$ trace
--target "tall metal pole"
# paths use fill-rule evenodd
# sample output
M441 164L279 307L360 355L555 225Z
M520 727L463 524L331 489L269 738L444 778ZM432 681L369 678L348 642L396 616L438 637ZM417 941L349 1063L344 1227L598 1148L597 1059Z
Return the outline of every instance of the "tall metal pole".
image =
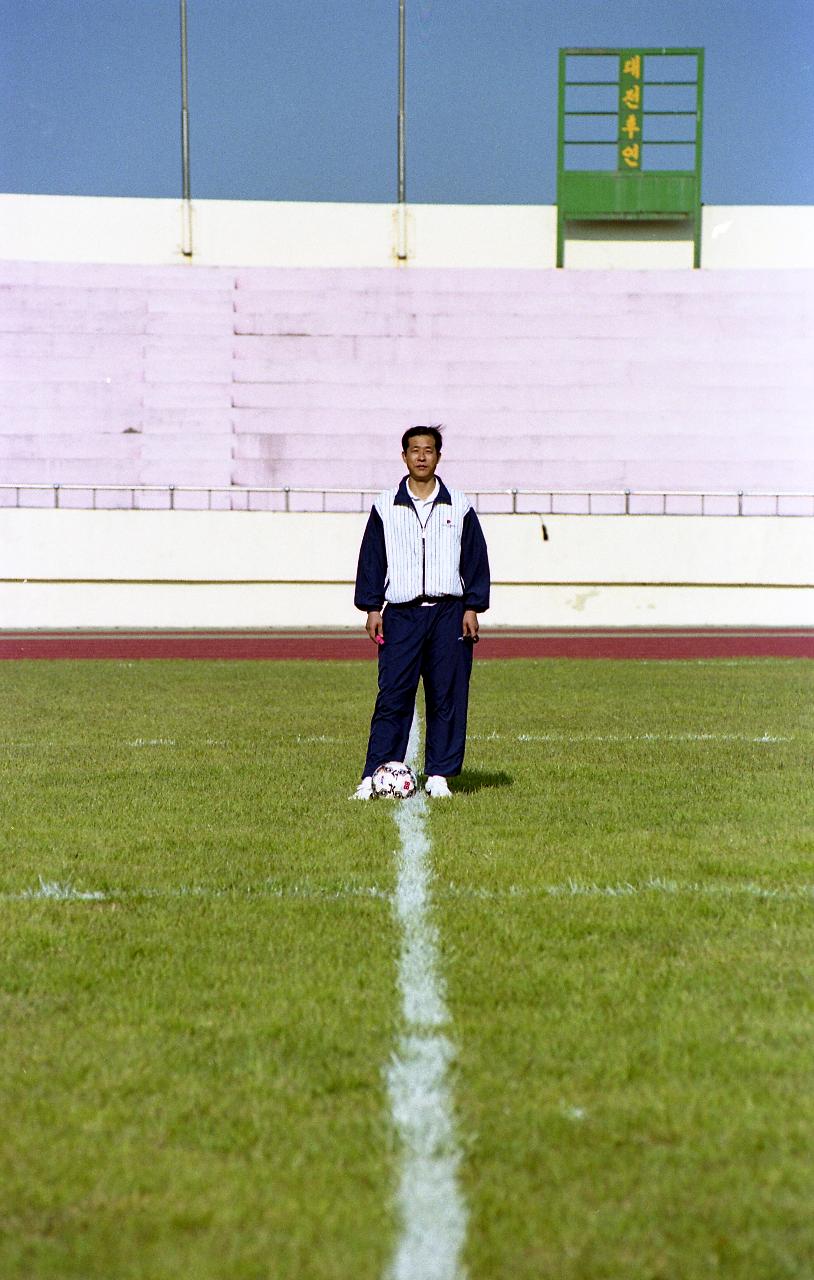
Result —
M398 80L397 153L397 240L396 257L401 262L407 261L406 178L406 158L405 154L406 140L405 132L406 112L406 0L399 0Z
M405 0L399 0L399 38L398 61L398 111L397 134L398 163L397 186L397 197L399 204L403 204L406 199L405 134L405 87L406 39Z
M190 168L188 85L187 0L180 0L181 73L181 127L183 214L182 252L185 257L192 258L192 222Z

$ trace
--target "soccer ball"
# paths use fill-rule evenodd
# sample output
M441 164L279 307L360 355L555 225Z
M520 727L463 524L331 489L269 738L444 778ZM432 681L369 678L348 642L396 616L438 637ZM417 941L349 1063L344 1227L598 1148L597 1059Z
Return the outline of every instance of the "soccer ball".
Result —
M379 765L372 775L373 795L378 798L392 798L405 799L413 796L417 790L417 779L411 768L402 762L392 761Z

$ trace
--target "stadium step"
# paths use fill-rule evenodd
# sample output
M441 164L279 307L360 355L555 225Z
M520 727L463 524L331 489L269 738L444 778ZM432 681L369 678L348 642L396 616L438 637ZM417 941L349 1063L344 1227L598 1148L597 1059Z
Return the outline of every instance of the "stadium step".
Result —
M114 459L103 457L78 459L16 460L3 467L5 484L31 484L118 485L125 486L151 484L159 485L224 486L236 483L233 478L234 463L185 458L156 461L144 459Z
M112 462L133 461L177 462L190 460L191 450L189 436L182 434L168 434L156 435L140 432L106 433L65 432L57 434L40 433L24 435L0 434L0 462L11 464L26 461L62 461L106 458ZM228 464L234 454L230 437L220 434L196 436L193 449L195 462L214 459Z
M423 402L415 398L407 420L402 409L390 405L380 409L342 408L235 409L232 415L235 433L289 432L356 437L358 450L372 435L386 434L395 449L406 426L412 423L441 423L447 434L490 435L494 450L506 434L550 434L564 437L595 433L598 428L618 435L620 442L632 433L661 430L701 437L718 433L732 434L747 428L741 410L701 407L688 423L687 414L671 405L669 398L656 410L640 416L623 407L606 408L598 415L594 410L552 409L534 411L477 409L453 416L440 414L438 402ZM801 429L800 414L772 408L748 414L749 431L798 435L807 441L807 427ZM338 444L332 453L340 454L347 444Z
M661 462L683 462L689 457L730 464L744 462L767 464L774 462L814 461L814 434L803 444L793 435L767 437L765 433L737 433L690 437L677 433L630 435L622 440L615 434L513 434L507 431L500 440L500 460L514 464L518 471L527 463L570 462L576 465L583 459L599 458L607 460L621 457L627 462L657 459ZM334 433L299 433L292 430L263 433L237 433L234 437L234 458L242 460L270 460L276 462L320 461L328 478L341 451ZM479 436L459 430L449 430L444 434L443 465L474 459L491 459L494 454L494 436ZM379 433L366 436L365 449L374 456L391 460L394 465L399 465L399 442L390 434Z
M626 310L613 314L562 315L555 308L548 315L497 315L474 311L451 314L420 310L389 309L352 312L339 311L286 313L276 312L240 312L235 315L235 333L240 336L366 338L385 334L390 338L502 340L545 340L571 336L582 340L620 339L646 341L655 336L667 337L682 332L682 319L663 311L641 312ZM776 341L795 337L802 315L786 308L771 315L750 313L738 318L738 333L743 338L761 338L770 323ZM704 313L684 322L684 326L691 324L697 351L708 340L732 333L733 317L717 311Z
M663 386L667 376L673 386L714 387L721 386L721 359L661 361L647 358L623 361L605 358L600 353L594 358L567 356L541 364L497 360L453 360L417 358L409 364L384 361L255 358L238 347L232 367L233 382L275 385L340 385L355 388L362 386L396 388L409 377L409 386L416 386L493 387L508 382L513 388L597 384L607 386ZM726 362L725 375L730 385L741 387L772 385L771 380L814 390L814 363L790 369L774 347L752 361L736 359Z
M468 490L486 489L552 491L582 491L588 489L623 490L627 488L662 491L664 469L661 461L605 459L583 459L577 468L570 460L525 461L520 472L516 460L451 460L439 469L447 483ZM335 459L328 465L322 460L264 460L234 459L233 470L236 484L351 489L391 487L400 472L387 457L344 461ZM776 486L782 489L788 465L763 460L739 462L734 470L731 461L681 461L671 464L672 488L693 491L732 491L736 488L774 491ZM736 486L732 483L733 473L739 478Z
M612 330L599 336L585 333L575 321L570 326L565 316L558 326L557 333L544 343L528 337L471 339L452 337L394 337L385 333L366 337L336 337L297 335L235 335L235 361L251 358L268 359L291 364L301 361L339 361L411 366L418 361L442 364L474 362L548 369L563 360L582 361L597 359L622 363L705 361L714 357L720 365L755 360L792 369L809 368L814 326L786 337L781 344L765 326L755 338L744 338L734 327L715 341L714 348L682 329L663 333L654 325L645 340L633 347L629 339ZM512 377L511 367L502 373L507 380Z
M449 386L440 381L436 384L405 384L391 386L320 383L234 383L231 394L235 408L323 409L327 417L333 410L345 408L376 409L388 407L400 410L406 423L410 421L415 403L433 405L439 420L463 416L473 410L512 410L522 412L591 410L600 414L609 403L630 394L630 386L606 385L575 380L572 384L544 386L489 384L478 386ZM810 412L811 394L807 388L783 384L778 372L773 383L761 387L677 385L670 388L670 404L690 417L701 408L726 408L747 413L751 410L797 410L802 415ZM664 402L664 386L637 386L636 391L637 414L658 410ZM190 395L216 396L199 386ZM203 398L195 403L210 403Z

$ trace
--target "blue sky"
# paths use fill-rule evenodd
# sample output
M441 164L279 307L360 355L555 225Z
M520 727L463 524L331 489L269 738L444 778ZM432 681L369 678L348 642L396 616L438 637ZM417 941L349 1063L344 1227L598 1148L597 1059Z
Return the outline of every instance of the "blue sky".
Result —
M702 46L706 51L703 199L708 204L814 204L814 0L408 0L407 195L412 202L553 204L556 192L557 54L559 47ZM396 191L397 0L189 0L192 195L200 198L393 202ZM0 0L0 190L10 192L173 197L181 193L179 0Z

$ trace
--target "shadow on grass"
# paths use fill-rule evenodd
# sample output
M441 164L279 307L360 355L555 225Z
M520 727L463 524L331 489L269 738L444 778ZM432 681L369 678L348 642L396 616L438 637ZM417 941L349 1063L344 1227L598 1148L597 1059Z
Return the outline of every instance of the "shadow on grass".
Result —
M451 790L463 793L473 793L485 789L511 787L514 783L514 777L505 771L493 771L473 769L464 769L460 775L452 781Z

